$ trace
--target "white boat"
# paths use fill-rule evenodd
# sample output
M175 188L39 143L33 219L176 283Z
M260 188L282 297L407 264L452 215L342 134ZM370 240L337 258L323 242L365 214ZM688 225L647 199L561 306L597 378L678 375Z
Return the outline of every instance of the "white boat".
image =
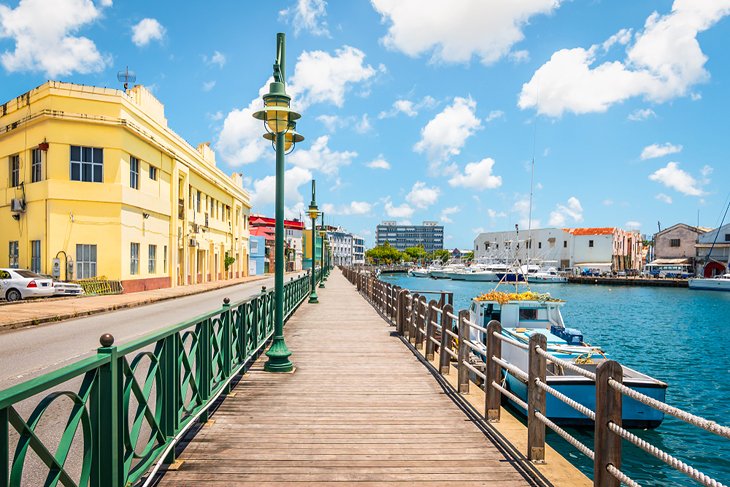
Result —
M730 273L726 273L726 274L712 278L695 278L689 279L688 284L690 289L709 290L730 291Z
M546 336L547 352L562 360L570 362L588 371L595 372L598 365L608 359L605 353L598 347L586 344L579 330L566 327L560 310L566 303L547 294L528 293L514 294L493 291L473 299L469 311L470 321L485 328L491 320L498 320L502 327L502 334L511 340L527 344L531 335L538 333ZM595 410L595 382L570 370L548 362L546 381L548 385L590 409ZM663 421L664 413L624 396L622 412L624 426L635 428L656 428ZM572 426L591 426L593 422L551 394L547 394L546 415L557 424ZM635 370L624 366L624 384L644 394L661 401L665 400L667 384ZM525 372L528 371L528 351L503 340L501 347L501 358ZM509 373L505 373L506 387L523 400L527 400L527 385L521 379ZM470 339L480 350L481 360L486 358L485 334L471 327ZM515 404L510 403L525 415L524 410Z
M437 279L451 279L451 276L458 272L462 272L466 266L463 264L449 264L439 269L435 269L430 271L430 277Z
M413 268L408 270L408 275L414 277L425 278L429 277L429 269L422 267L418 267L420 268Z
M466 272L459 277L459 280L481 282L498 282L499 280L498 274L505 273L508 267L506 264L490 264L488 265L482 265L472 266L473 268L470 272Z
M568 283L568 278L560 274L555 267L550 267L546 269L541 269L536 272L532 274L529 274L528 279L530 282L541 283Z

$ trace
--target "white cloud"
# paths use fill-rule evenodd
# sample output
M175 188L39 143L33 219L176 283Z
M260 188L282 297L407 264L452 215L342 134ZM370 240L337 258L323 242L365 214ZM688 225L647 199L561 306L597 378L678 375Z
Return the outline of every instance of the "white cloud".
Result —
M704 193L700 187L700 183L688 173L679 168L678 162L669 162L666 166L656 171L649 176L650 180L659 182L664 185L686 195L695 196L702 196Z
M214 80L209 81L203 82L202 89L203 91L207 92L212 90L215 86L216 85L216 81Z
M384 206L387 216L391 218L410 218L413 214L415 210L407 204L405 203L399 206L394 206L391 201L387 199Z
M354 128L356 133L363 134L372 131L372 126L369 120L368 114L363 114L359 121L356 122Z
M372 208L372 204L364 201L353 201L346 205L338 207L331 204L327 204L323 205L323 210L326 214L333 215L365 215L371 212Z
M651 109L648 108L644 109L637 109L633 111L627 116L628 120L633 121L642 121L646 120L650 118L656 118L656 113Z
M377 158L373 160L366 164L368 168L377 169L383 169L387 170L391 168L390 162L386 161L381 153Z
M530 60L530 56L529 51L525 50L519 50L515 51L511 51L509 55L509 59L518 64L527 62Z
M482 127L481 122L476 116L476 102L470 98L455 97L454 102L429 121L421 131L421 139L414 146L414 150L418 153L425 153L431 162L431 168L432 172L451 156L458 155L469 137Z
M335 133L338 129L350 127L356 132L360 134L363 134L371 131L373 127L370 122L368 114L364 114L359 118L352 116L345 116L337 115L323 114L316 117L317 120L321 122L329 133Z
M444 223L453 223L453 221L449 216L460 212L460 207L458 206L454 206L445 208L441 211L440 217L440 221Z
M655 199L667 204L672 204L672 200L673 201L671 197L663 193L660 193L655 196Z
M615 202L611 199L604 199L602 202L603 205L606 206L612 206L614 203Z
M295 36L298 36L303 29L316 36L325 36L329 37L329 32L325 18L327 14L326 11L326 1L322 0L297 0L295 6L279 11L280 19L290 22L294 27Z
M308 149L300 149L296 151L288 158L288 162L296 166L312 170L317 170L327 175L336 175L340 167L345 166L350 164L353 158L357 157L357 153L353 151L333 151L328 146L329 136L324 135L317 138Z
M674 145L670 143L666 143L664 144L653 144L646 147L643 150L640 157L643 160L662 157L664 156L681 152L683 148L681 145Z
M637 221L628 221L625 223L625 227L630 230L640 230L641 228L641 223Z
M413 186L410 192L406 196L406 201L419 208L423 209L427 208L436 202L440 194L440 189L437 187L428 187L425 182L418 181Z
M495 162L492 158L486 158L478 162L474 162L466 164L463 175L460 173L453 176L449 181L449 185L453 187L464 187L479 190L492 189L500 187L502 183L502 176L496 176L492 174L493 169Z
M309 170L298 167L289 168L285 173L285 205L295 205L303 202L303 198L298 188L303 185L311 182L313 175ZM263 205L273 204L275 200L275 176L271 175L253 182L253 189L251 195L251 202L254 207L259 207Z
M498 2L479 0L463 0L456 2L446 2L442 0L370 0L376 11L381 14L383 21L390 24L386 36L381 40L386 47L397 50L414 57L430 52L432 62L469 62L474 55L484 64L491 64L510 53L512 46L525 38L522 29L533 15L552 13L560 4L560 0L533 0Z
M208 116L212 121L218 121L223 120L224 116L223 112L219 110L213 113L209 113Z
M489 218L494 219L504 217L508 216L507 215L507 214L503 212L499 212L493 209L487 209L487 214Z
M472 233L476 235L483 233L484 233L487 231L482 227L471 228Z
M41 72L49 78L70 75L75 72L83 74L102 71L110 62L109 56L101 55L92 39L76 35L81 28L99 19L102 11L90 0L21 0L14 9L0 3L0 39L9 39L15 43L15 50L5 50L0 57L0 61L7 72L20 72L24 71ZM109 6L112 2L101 2L101 6Z
M422 108L433 108L437 103L433 97L427 95L417 103L406 99L399 99L394 102L392 108L389 110L380 112L378 116L379 119L394 117L402 113L409 117L415 117Z
M497 119L502 118L503 118L505 114L503 111L499 110L492 110L485 119L486 122L490 122Z
M521 195L517 195L516 199L511 211L517 215L519 227L523 229L534 228L540 228L540 220L534 218L530 219L530 201L528 196Z
M132 27L132 41L136 46L141 47L148 45L153 40L161 41L165 34L166 30L155 18L145 18Z
M550 213L549 225L556 227L565 227L568 220L569 219L576 223L583 221L583 209L579 200L572 195L568 200L566 205L561 204L557 204L555 210Z
M212 65L216 65L220 68L224 67L227 61L226 56L222 53L216 50L210 58L204 57L204 60L208 63Z
M304 51L299 57L289 84L287 88L293 98L292 105L302 110L314 103L330 103L338 107L342 107L345 99L345 93L351 84L367 81L376 74L376 70L372 66L364 64L365 52L350 46L345 46L335 50L335 56L323 51Z
M697 37L699 33L707 30L730 12L730 0L675 0L670 13L662 15L655 12L647 18L643 31L636 34L634 42L627 46L625 59L621 61L607 61L597 65L598 57L602 52L600 44L586 48L563 49L554 53L549 61L540 67L529 82L523 85L518 104L521 109L535 107L540 114L557 117L567 111L579 114L594 112L604 112L612 105L634 97L640 97L658 104L689 93L693 85L708 80L709 74L704 67L708 57L701 50Z

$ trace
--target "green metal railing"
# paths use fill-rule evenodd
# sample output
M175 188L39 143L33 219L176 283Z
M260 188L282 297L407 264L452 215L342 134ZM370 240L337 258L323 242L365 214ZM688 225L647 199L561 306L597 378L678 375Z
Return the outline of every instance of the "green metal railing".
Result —
M164 455L167 462L174 459L174 442L192 421L207 419L208 408L219 395L229 390L231 380L248 365L266 345L274 330L274 290L263 288L261 292L243 301L232 303L226 298L221 308L117 347L111 335L103 335L96 355L0 392L0 487L28 485L24 477L24 467L29 456L41 461L49 470L42 485L118 487L130 485L140 480L152 465ZM44 414L61 397L70 402L70 413L62 430L52 446L47 445L48 420L43 423ZM310 293L310 279L305 275L284 284L284 316L289 317ZM25 420L19 411L22 401L32 401L33 412ZM13 450L10 441L18 439ZM321 271L317 270L317 282L321 277ZM66 464L81 460L72 467Z

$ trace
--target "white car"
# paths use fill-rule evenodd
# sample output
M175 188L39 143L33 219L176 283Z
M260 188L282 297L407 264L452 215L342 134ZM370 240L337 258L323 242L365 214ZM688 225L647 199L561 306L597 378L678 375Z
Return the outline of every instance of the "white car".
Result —
M83 288L80 284L66 282L54 279L52 276L43 274L41 277L53 280L54 296L79 296L84 294Z
M4 268L0 270L0 297L8 301L16 301L29 298L53 296L54 292L53 281L31 271L22 269L16 269Z

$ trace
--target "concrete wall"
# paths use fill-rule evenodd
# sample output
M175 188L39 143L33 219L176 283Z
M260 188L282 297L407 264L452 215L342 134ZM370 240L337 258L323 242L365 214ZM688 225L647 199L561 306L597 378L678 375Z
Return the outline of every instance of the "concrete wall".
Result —
M701 233L694 227L682 224L678 224L665 230L656 234L654 238L655 254L655 259L676 258L694 258L696 254L695 246ZM671 247L671 239L680 239L680 247Z

